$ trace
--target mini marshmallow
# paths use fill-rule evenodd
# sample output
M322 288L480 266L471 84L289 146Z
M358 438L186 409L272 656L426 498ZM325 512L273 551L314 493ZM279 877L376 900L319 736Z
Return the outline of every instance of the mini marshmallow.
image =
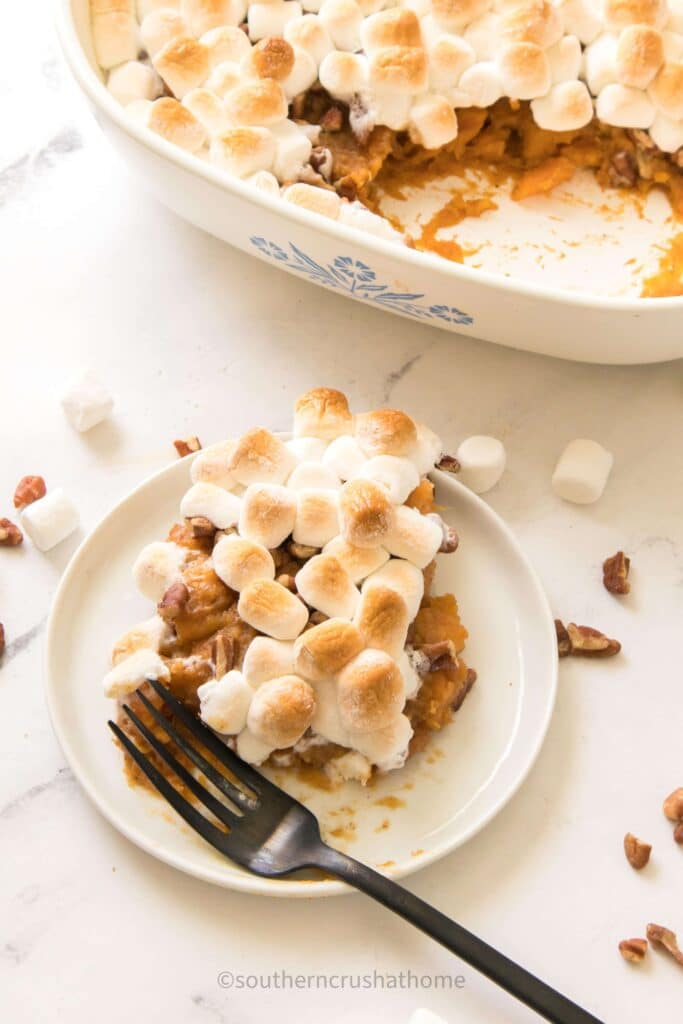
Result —
M190 473L193 483L206 482L230 491L236 483L235 479L229 469L230 460L235 447L235 441L230 440L217 443L199 451L192 462Z
M200 482L195 484L187 491L182 500L180 507L181 515L185 518L204 517L219 529L226 529L237 524L240 514L241 503L240 499L230 492L211 483Z
M317 548L321 548L339 532L339 525L337 496L335 491L320 489L305 488L296 492L297 502L296 516L292 533L293 539L296 543Z
M366 461L366 457L355 438L350 435L343 435L331 441L322 458L323 465L336 474L341 480L346 481L358 475Z
M482 60L468 68L462 75L457 87L468 96L469 101L473 106L485 108L491 106L503 96L504 89L500 70L495 62L488 60Z
M224 101L231 91L241 84L243 80L241 68L237 63L230 61L218 63L212 70L205 84L206 90L214 94L220 101ZM224 116L228 123L224 126L226 130L230 126L226 108L223 106Z
M458 125L456 114L449 102L442 96L432 95L421 98L412 105L410 114L409 129L412 140L427 149L436 149L445 145L457 137Z
M271 745L262 742L253 735L248 729L244 729L237 738L236 745L237 754L241 759L250 764L258 766L266 761L275 748Z
M111 662L114 666L138 650L143 649L151 650L158 652L162 645L169 643L174 636L174 630L160 615L156 614L134 627L117 640L112 649Z
M597 96L605 86L617 81L617 40L615 36L603 33L584 50L584 70L586 81L592 95Z
M368 759L356 751L349 750L344 754L329 761L324 766L324 770L333 785L340 785L345 782L357 782L364 786L370 781L372 774L372 766Z
M362 651L343 668L338 679L338 702L342 727L355 734L371 734L390 726L401 712L404 702L404 685L400 671L395 661L385 652L368 648ZM367 753L359 741L361 737L356 736L352 745L363 753Z
M386 240L404 243L406 237L391 226L385 218L374 213L358 201L349 202L342 202L340 207L338 221L350 227L355 228Z
M324 0L321 6L319 14L320 20L331 38L336 50L353 52L360 49L360 31L363 20L363 13L359 5L353 0Z
M61 488L56 488L47 493L44 497L25 507L21 514L22 527L29 536L36 547L43 552L50 550L74 532L79 527L79 515L74 505Z
M249 709L254 692L246 682L241 672L236 670L231 670L219 680L211 680L201 685L197 690L200 706L199 716L203 722L215 731L223 735L236 735L244 729Z
M398 654L396 660L402 676L404 684L404 692L406 701L414 698L417 694L422 684L422 680L415 667L408 653L404 650Z
M213 138L210 147L210 158L212 163L236 177L244 178L261 171L271 171L276 153L276 143L271 133L266 128L251 128L247 127L230 129Z
M287 481L287 487L294 490L311 489L319 490L323 489L336 490L341 489L341 479L321 462L311 461L302 461L295 467Z
M381 772L388 772L403 766L407 758L413 731L409 719L401 713L382 729L361 734L354 733L351 738L352 746L365 756Z
M170 4L168 9L155 10L143 19L140 29L140 39L145 49L152 59L165 46L170 42L187 36L187 26L185 21L178 11L172 10Z
M204 127L195 117L192 112L176 100L169 97L163 97L153 102L147 111L145 121L147 127L171 143L195 154L203 146L206 140L206 131Z
M308 619L308 611L302 601L285 587L273 580L258 579L252 582L241 592L237 608L239 616L249 625L260 632L279 640L293 640L301 633Z
M284 37L291 45L307 52L313 59L318 66L329 53L333 52L333 43L328 32L323 23L318 17L312 14L306 14L299 18L290 20L285 27Z
M555 5L549 0L533 0L533 2L507 5L502 10L500 20L500 32L503 39L508 42L532 43L544 49L551 47L562 37L564 28L562 16Z
M228 128L228 117L223 104L216 94L207 88L197 88L186 94L182 101L183 106L190 110L193 115L203 126L209 135L218 134Z
M261 684L275 678L294 673L294 644L289 641L276 640L269 637L255 637L247 647L242 667L244 678L253 689L257 689Z
M251 45L247 35L240 28L233 26L224 26L210 30L201 36L200 41L208 50L210 68L214 68L224 62L232 62L238 65L251 52Z
M577 36L582 44L587 45L593 42L602 30L603 26L600 16L599 6L590 4L589 0L556 0L557 6L563 17L566 32Z
M439 34L428 43L429 70L430 84L439 92L455 89L464 71L476 62L477 56L472 46L462 38L457 36L444 36Z
M246 0L181 0L181 12L189 26L191 33L196 36L200 36L207 31L227 25L237 26L242 22L246 14Z
M662 113L657 114L649 130L649 133L653 141L663 152L670 153L674 153L683 146L683 120L675 120L668 118Z
M256 579L275 579L275 565L269 550L260 544L236 535L230 535L220 538L213 548L212 559L214 570L219 577L230 589L239 592Z
M257 739L278 749L294 746L305 732L311 723L316 709L315 692L309 684L295 675L289 675L264 683L253 695L247 721L249 730Z
M367 59L364 55L340 50L335 50L324 57L319 68L319 78L322 85L332 96L345 102L349 102L355 94L361 93L366 88L368 79L368 66Z
M247 432L238 440L231 459L230 468L236 480L245 486L255 483L283 484L296 463L294 458L281 439L264 428L256 428Z
M390 46L376 51L369 57L369 79L372 86L379 92L388 97L397 98L401 96L414 96L426 89L428 82L426 53L422 47L400 46Z
M505 94L513 99L530 100L544 95L550 88L552 81L549 62L544 50L535 43L517 42L504 47L498 58L498 64L501 74Z
M383 547L369 548L358 548L351 544L340 536L336 536L323 549L323 553L334 556L339 562L355 583L359 583L372 573L376 572L380 568L389 560L389 554Z
M553 131L569 131L578 129L588 124L593 118L593 103L587 88L583 82L575 80L561 82L553 86L546 96L533 100L530 104L534 121L543 129Z
M305 50L294 46L294 64L291 71L281 82L286 97L290 101L302 93L306 92L316 81L318 77L318 67L312 56Z
M645 89L652 81L664 61L664 41L661 33L652 27L644 25L633 25L624 29L620 34L617 47L616 63L617 75L621 84L638 89Z
M596 104L596 112L599 119L605 123L618 127L648 129L653 122L656 114L656 108L645 92L615 83L604 86L598 96Z
M500 20L500 14L492 12L487 12L467 26L463 34L463 39L474 52L478 62L488 62L494 59L500 44L499 30Z
M335 192L323 189L303 183L296 183L284 188L282 195L285 200L309 211L333 220L337 219L341 202L340 198Z
M406 602L409 611L410 621L414 620L419 610L424 594L424 577L422 572L412 563L403 559L393 558L380 568L367 577L362 586L362 593L376 586L394 588Z
M179 9L180 5L180 0L138 0L136 5L138 20L142 22L148 14L159 9Z
M95 375L90 372L86 372L73 382L63 395L61 401L62 406L69 422L78 432L86 432L110 416L114 405L114 399L108 390Z
M267 127L274 125L286 118L288 109L287 99L280 83L269 78L243 82L225 95L226 108L233 123L238 126Z
M193 89L199 87L206 79L210 71L208 50L198 41L190 37L182 37L172 40L154 55L153 63L156 70L176 98L180 99Z
M360 34L362 50L368 55L381 48L391 46L400 46L419 47L423 44L419 21L414 12L397 6L371 15L365 18L361 26Z
M110 9L99 10L93 5L91 22L93 43L98 63L105 70L137 58L139 48L138 27L131 10L131 5L124 1L118 4L112 3L108 5ZM99 8L108 6L100 3Z
M613 465L613 455L598 443L587 439L575 439L567 445L557 463L552 479L553 491L564 500L579 504L589 504L598 500L603 493Z
M296 180L309 161L312 148L312 143L296 124L289 120L285 120L271 128L271 132L276 142L276 154L273 167L274 173L280 182Z
M351 579L336 558L328 554L322 554L313 557L306 562L296 575L295 580L298 593L307 604L331 618L353 619L361 595Z
M611 31L617 31L630 25L643 24L661 28L666 21L668 12L667 0L603 0L602 14L606 28Z
M163 84L153 68L134 59L118 66L110 71L107 81L107 87L109 91L123 106L140 99L151 100L155 99L163 93Z
M417 443L412 457L420 477L432 471L443 453L443 446L441 438L433 431L423 423L417 423Z
M261 544L271 550L278 547L293 530L297 512L297 495L282 485L268 484L251 484L243 496L238 528L240 535Z
M360 653L364 645L363 638L357 627L343 618L330 618L307 630L298 637L294 644L294 671L300 676L317 684L325 680L335 677L349 661Z
M649 94L655 106L657 111L672 119L677 120L683 119L683 60L677 61L667 61L659 71L650 87Z
M245 179L248 184L272 197L279 197L280 193L280 185L278 180L275 175L268 171L259 171Z
M411 562L422 570L433 560L443 541L443 532L441 527L433 520L423 515L415 509L400 505L395 511L394 522L383 544L391 554Z
M482 435L475 435L462 442L457 450L456 455L461 467L459 475L461 482L478 494L484 493L494 487L501 477L504 471L506 463L506 453L502 442L495 438Z
M417 442L417 427L411 417L399 410L385 408L362 414L356 418L356 437L360 446L368 457L383 454L410 457L414 453Z
M367 647L384 651L397 660L405 645L410 618L407 605L403 597L394 589L377 585L363 591L353 622L357 627Z
M410 94L395 94L389 91L379 91L373 98L370 107L369 116L373 124L383 125L395 131L404 131L408 129L410 112L412 104L412 98Z
M134 564L132 572L135 584L142 595L158 604L169 587L182 579L182 569L188 552L173 542L154 542L147 545L140 553Z
M581 43L576 35L565 35L546 51L553 83L556 84L560 82L577 80L580 74L582 59Z
M295 0L277 0L271 3L249 3L248 18L249 38L254 42L269 36L282 37L288 22L302 15L301 4Z
M459 32L468 24L485 14L491 6L491 0L452 0L432 0L431 8L435 19L442 28L451 32Z
M166 664L155 651L148 649L140 649L121 661L105 675L103 682L105 696L119 700L136 691L148 678L166 682L170 679L170 673Z
M307 461L319 462L323 460L328 447L327 442L321 438L315 437L302 437L296 437L286 442L286 446L298 462ZM334 472L334 467L330 467Z
M342 724L339 712L336 690L336 682L328 679L315 683L314 688L316 695L316 710L311 723L311 727L315 733L329 742L344 746L350 746L350 739L349 734Z
M384 489L372 481L360 479L356 479L346 483L342 489L339 499L339 515L340 531L344 540L357 547L366 548L374 548L384 545L394 522L394 509Z
M380 455L367 460L355 478L372 480L385 490L392 504L399 505L403 504L414 489L418 486L420 479L418 472L413 462L406 458L388 455Z

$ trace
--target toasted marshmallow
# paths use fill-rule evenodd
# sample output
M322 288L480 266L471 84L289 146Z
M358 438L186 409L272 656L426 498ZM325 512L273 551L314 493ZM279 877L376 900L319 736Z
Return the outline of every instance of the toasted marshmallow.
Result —
M321 438L315 437L302 436L295 437L285 443L287 448L294 456L297 462L308 461L322 461L327 450L328 446L326 441Z
M312 56L306 50L294 47L294 63L291 71L281 83L286 96L289 101L308 90L318 79L318 67Z
M348 434L343 434L332 441L327 448L322 459L324 466L334 472L342 481L346 481L358 475L366 461L366 457L356 439Z
M390 46L375 51L369 58L369 82L378 92L389 93L392 97L413 96L426 89L428 81L426 53L422 47Z
M463 34L463 39L472 49L476 56L476 60L480 62L486 62L494 60L500 45L499 31L500 15L494 12L488 12L468 25Z
M201 36L200 41L208 50L209 64L212 69L223 62L231 62L239 65L244 58L251 51L251 45L247 35L238 27L227 25L209 31Z
M280 185L278 180L275 175L268 171L259 171L245 179L247 183L270 196L279 198L280 194Z
M241 671L231 670L219 680L211 680L203 684L196 690L200 703L200 717L203 722L216 732L225 735L236 735L245 728L247 716L254 692L246 682Z
M410 114L409 129L412 140L426 149L438 149L457 137L458 129L457 117L451 105L445 97L437 95L430 95L422 98L413 103Z
M288 186L283 190L282 195L285 200L309 211L334 220L338 217L341 201L338 195L334 192L303 183L297 183Z
M363 54L334 50L323 59L319 68L319 78L322 85L332 96L345 102L349 102L354 95L363 92L367 85L368 79L368 64L367 59Z
M340 531L344 540L356 547L365 548L375 548L384 544L394 524L394 509L384 489L372 481L357 479L346 483L342 489L339 500L339 511Z
M409 720L404 714L396 716L385 728L376 731L359 734L352 734L351 742L354 748L364 756L382 772L387 772L402 767L407 758L413 730Z
M208 135L218 134L228 128L229 121L224 105L215 93L204 88L199 88L191 91L183 98L182 103L204 127Z
M181 12L189 26L191 33L196 36L200 36L210 30L228 25L237 27L246 15L246 0L181 0Z
M564 132L575 130L587 125L593 118L593 102L586 86L583 82L576 80L561 82L553 86L548 94L531 102L531 108L534 121L544 130Z
M287 101L281 85L272 79L260 79L237 86L225 97L226 108L231 119L235 125L244 126L266 127L277 123L287 118Z
M647 25L657 28L662 28L667 20L668 6L666 0L604 0L602 12L605 26L609 31L618 31L628 26L638 24Z
M296 492L297 504L296 516L292 533L293 539L296 543L313 547L321 548L339 532L338 500L336 492L328 489L316 488L304 488Z
M541 47L534 43L518 42L506 46L501 52L498 60L505 94L514 99L527 100L542 96L550 89L552 81L550 67L547 56Z
M323 553L334 556L355 583L360 582L383 565L389 560L389 553L382 547L368 548L360 548L353 545L340 536L336 536L323 548Z
M442 455L443 447L441 438L433 431L423 423L416 424L417 432L417 443L412 458L419 475L423 476L432 471Z
M405 242L405 236L392 227L385 218L374 213L358 201L350 202L346 201L341 204L338 221L341 223L387 240L401 242Z
M302 15L301 4L295 0L275 0L275 2L257 3L250 3L248 10L248 26L250 39L254 42L268 36L282 36L288 22Z
M650 135L655 144L665 153L674 153L683 146L683 120L675 120L668 118L663 114L658 112L649 130Z
M153 68L136 60L131 60L112 69L109 74L107 81L107 87L110 93L124 106L137 100L153 100L160 96L163 91L163 84Z
M321 387L310 390L299 397L295 402L293 430L295 437L308 436L330 441L348 433L353 427L353 419L346 396L341 392L334 389Z
M544 49L552 46L562 37L564 28L562 16L557 7L548 0L526 0L526 2L515 4L503 10L500 20L500 32L503 40L513 43L532 43Z
M586 81L590 91L594 95L598 95L606 85L617 82L617 39L614 35L603 33L584 50L584 69Z
M221 133L212 140L210 150L210 158L213 163L236 177L243 178L253 175L260 171L268 171L272 168L276 153L276 143L271 133L265 128L234 128Z
M619 82L624 85L638 89L645 89L651 82L664 62L664 46L662 34L654 28L643 25L633 25L624 29L619 36L616 55L616 69Z
M412 562L397 558L392 558L383 566L366 578L362 586L363 594L376 587L393 588L403 599L407 605L410 621L414 620L420 607L424 594L424 575Z
M271 745L264 743L253 735L248 729L244 729L237 737L236 746L237 753L240 758L250 764L258 766L266 761L275 748Z
M683 60L675 62L667 62L661 69L652 83L649 94L658 111L667 117L676 120L683 119ZM644 127L643 124L636 127Z
M339 490L341 486L341 481L338 476L320 462L312 461L303 461L297 465L290 475L287 485L289 489L298 490L309 489L320 490Z
M207 136L205 127L195 118L193 113L176 100L169 97L163 97L150 104L144 116L144 122L148 128L171 143L193 153L197 152L205 143Z
M296 123L287 119L270 129L276 142L276 154L273 169L279 181L284 182L296 180L309 161L313 144Z
M576 35L564 35L561 39L548 49L546 53L550 67L553 84L568 81L574 81L579 78L582 62L582 51L580 41Z
M184 518L205 517L220 530L236 525L240 516L241 500L229 491L210 483L199 482L193 485L186 493L182 499L180 509Z
M324 0L320 8L319 18L330 37L336 50L352 52L360 49L360 31L363 20L363 13L359 5L353 0Z
M361 448L368 457L383 454L409 457L413 454L417 441L417 430L414 421L402 411L390 409L379 409L356 417L356 437Z
M229 94L243 82L241 66L231 61L226 61L216 65L211 71L206 83L206 89L212 93L223 103ZM224 115L228 121L226 128L230 126L226 108L223 107Z
M404 682L404 694L406 701L414 698L417 694L422 684L422 680L416 669L414 664L408 652L405 650L401 651L396 659Z
M180 6L180 0L137 0L136 6L138 19L141 23L147 15L152 12L161 9L173 9L178 10Z
M331 618L353 619L360 597L359 592L346 572L336 558L328 554L320 554L309 559L295 576L297 591L307 604Z
M229 468L231 457L235 447L235 443L232 439L217 443L199 451L192 463L190 472L192 481L196 483L201 482L210 483L230 491L234 486L236 481Z
M384 651L396 660L405 647L408 628L410 622L409 611L405 600L395 589L382 586L379 584L363 591L354 621L367 647Z
M295 460L281 439L264 428L254 428L246 433L238 440L230 462L230 469L236 480L245 486L255 483L268 483L279 484L284 483L295 464Z
M395 7L371 15L363 20L360 32L362 50L369 55L379 49L392 46L411 47L422 47L422 39L419 20L413 11L403 8Z
M180 99L193 89L201 86L208 76L210 70L208 49L192 37L182 37L170 41L153 56L154 67L174 95Z
M182 579L182 570L187 554L186 550L171 542L153 542L143 548L133 566L133 579L141 594L156 603L160 602L164 594L172 584Z
M219 577L230 589L239 592L256 579L275 579L275 565L269 550L260 544L236 535L221 537L213 549L212 558L214 570Z
M277 37L268 37L259 41L247 54L242 61L241 70L244 75L251 78L271 78L281 82L290 74L294 66L295 55L293 47L284 39Z
M336 676L346 664L364 648L363 638L357 627L345 619L339 618L330 618L322 623L307 630L298 637L294 644L294 671L300 676L316 683Z
M72 382L61 398L61 403L69 423L79 432L86 432L110 416L114 405L114 400L110 392L100 380L92 373L88 371Z
M113 667L138 650L143 649L151 650L156 652L173 638L174 634L171 627L160 615L156 614L134 627L117 640L112 649L111 662Z
M412 562L422 570L433 560L443 541L443 531L436 522L412 508L400 506L395 511L393 524L383 544L391 554Z
M410 94L394 93L384 90L377 91L369 105L368 116L373 125L383 125L395 131L404 131L408 130L412 98Z
M596 104L597 117L604 123L619 127L647 129L653 123L656 113L656 108L645 92L614 83L604 87L598 96Z
M343 727L354 733L371 733L389 726L401 712L404 701L404 684L398 665L389 655L380 650L364 649L344 667L339 675L337 692L340 716Z
M253 639L246 651L242 667L244 678L253 689L257 689L264 682L290 674L294 671L294 644L289 641L282 641L260 636Z
M273 580L260 579L252 582L241 592L238 604L238 614L248 624L260 632L279 640L293 640L301 633L308 619L308 611L302 601L286 588Z
M602 30L603 26L600 16L599 6L593 5L587 0L556 0L558 9L562 15L566 32L576 36L582 44L587 45L594 41Z
M104 69L109 69L136 58L139 50L138 26L132 12L132 5L124 0L118 2L91 2L92 26L92 38L98 63Z
M313 14L306 14L301 17L290 20L285 27L284 35L286 40L292 45L308 53L318 66L328 54L334 51L334 46L331 38L321 19Z
M477 58L473 47L460 36L441 35L428 43L429 75L431 86L439 92L455 89L464 71L475 63Z
M61 488L55 488L40 499L25 507L21 514L22 526L36 547L43 552L50 550L73 533L79 526L79 515L74 504Z
M379 455L371 458L366 461L357 475L356 479L367 479L377 484L385 490L391 503L395 505L400 505L404 503L412 491L418 486L420 479L418 472L413 462L409 459L390 455Z
M289 675L269 681L256 690L252 699L247 719L248 729L258 740L277 749L293 746L301 737L309 727L315 714L316 704L314 690L308 683L295 675Z
M666 62L677 62L683 60L683 22L681 28L674 31L666 30L662 32L663 47ZM681 7L682 12L681 17L683 21L683 0L682 0Z
M603 492L613 465L613 455L598 443L587 439L575 439L568 444L562 453L555 468L552 479L553 490L564 500L579 504L589 504L598 500Z
M443 29L452 32L458 32L471 22L485 14L491 6L491 0L432 0L431 9L434 18Z
M296 518L297 506L296 494L283 486L272 484L251 484L243 496L238 528L240 535L261 544L268 549L273 549L279 546L293 530Z
M350 738L348 732L342 724L338 707L336 682L330 679L318 681L314 686L316 697L316 710L310 726L314 732L329 742L344 746L350 746Z
M106 674L103 681L104 692L107 697L119 700L126 697L137 689L149 678L161 681L169 681L170 673L168 667L155 651L145 648L141 648L125 659L121 661Z
M485 108L491 106L503 96L504 90L501 72L497 64L491 60L481 60L469 67L461 76L458 87L467 97L468 101L472 106Z
M165 46L174 40L186 38L188 34L188 27L180 12L169 7L153 11L145 17L140 26L140 40L145 49L152 59Z

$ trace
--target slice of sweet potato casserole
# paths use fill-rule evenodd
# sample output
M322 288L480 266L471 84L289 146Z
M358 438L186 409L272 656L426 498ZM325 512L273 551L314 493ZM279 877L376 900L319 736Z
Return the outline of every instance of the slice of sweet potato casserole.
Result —
M442 459L442 443L433 432L401 411L388 409L353 415L342 392L318 387L296 401L292 439L285 441L262 427L199 452L191 462L192 484L180 503L181 521L173 525L165 541L148 544L132 570L139 591L156 604L156 614L125 634L113 647L112 667L103 681L106 695L131 705L154 730L154 722L134 692L140 685L151 700L157 699L145 679L160 679L246 761L259 765L312 767L325 772L328 780L354 779L366 784L373 774L399 768L453 717L477 677L461 658L466 636L453 594L432 595L436 557L456 551L458 537L434 509L433 485L426 475ZM124 730L130 726L122 709L118 718ZM133 779L139 779L132 762L126 766Z

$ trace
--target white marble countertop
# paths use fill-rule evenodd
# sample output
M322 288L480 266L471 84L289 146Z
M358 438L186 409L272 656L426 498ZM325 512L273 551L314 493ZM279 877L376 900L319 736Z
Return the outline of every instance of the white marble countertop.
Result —
M508 351L379 313L289 277L194 230L146 198L110 151L62 69L47 19L49 3L27 0L13 9L0 41L0 217L2 292L0 515L9 515L13 488L24 473L39 473L74 496L87 531L131 487L174 456L171 439L196 432L206 443L258 421L276 427L285 424L295 394L322 381L347 390L357 408L393 402L430 421L451 446L475 431L498 435L508 447L509 470L488 500L507 518L542 577L557 614L599 626L623 641L624 654L611 662L563 662L557 708L545 747L527 783L497 819L463 849L408 880L411 888L611 1022L679 1020L682 969L659 953L635 969L621 961L616 944L653 920L683 932L683 857L661 812L662 798L683 781L679 650L683 587L683 376L680 364L627 369L574 365ZM284 1017L306 1024L403 1020L423 1004L455 1023L537 1020L466 967L462 991L228 991L217 983L218 972L362 973L438 975L462 969L445 952L361 896L297 904L224 892L179 874L137 850L100 818L74 781L52 734L43 699L41 656L45 618L60 574L80 538L75 536L44 557L30 546L0 553L0 614L9 643L0 671L0 1016L8 1021L100 1021L259 1022ZM564 505L550 493L549 476L560 447L576 435L595 437L615 453L615 471L602 502L587 509ZM67 381L83 366L92 366L118 395L114 419L82 437L70 431L57 400ZM632 556L633 595L615 600L599 585L600 560L621 546ZM620 843L628 829L654 843L652 864L639 876L625 862Z

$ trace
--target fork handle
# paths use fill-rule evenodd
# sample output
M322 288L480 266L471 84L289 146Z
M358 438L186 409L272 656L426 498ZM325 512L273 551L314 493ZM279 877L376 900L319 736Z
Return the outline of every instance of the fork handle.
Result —
M580 1007L446 916L398 884L363 864L321 843L316 853L315 866L322 869L365 893L421 930L546 1019L557 1024L603 1024L599 1019Z

